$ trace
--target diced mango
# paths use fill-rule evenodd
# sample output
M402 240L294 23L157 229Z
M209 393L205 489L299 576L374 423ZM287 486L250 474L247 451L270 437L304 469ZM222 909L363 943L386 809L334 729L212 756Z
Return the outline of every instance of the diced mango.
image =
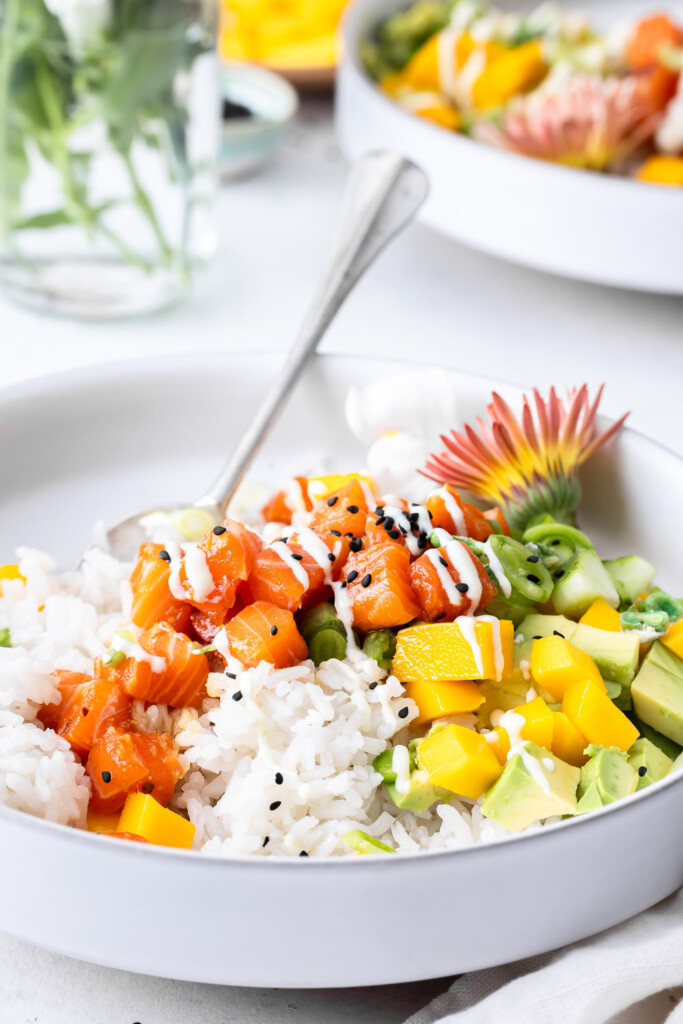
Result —
M638 730L595 683L585 679L570 683L566 688L562 704L562 710L574 725L585 737L588 742L608 747L615 746L626 752L639 736Z
M114 834L120 831L118 827L121 812L109 813L96 812L89 810L87 814L87 830L91 832L106 834Z
M670 626L666 634L660 638L662 644L668 648L671 652L679 658L683 660L683 619L681 619Z
M131 793L127 797L118 822L118 832L139 836L153 844L183 849L191 849L196 827L180 815L164 807L151 796L140 793Z
M452 724L429 735L418 746L418 763L426 770L431 784L474 800L478 799L501 774L502 768L485 738L473 730Z
M339 490L354 480L358 480L374 496L376 488L373 480L366 475L353 474L330 474L307 478L309 498L314 502L332 492Z
M536 697L532 701L515 707L512 712L524 719L524 724L519 723L518 739L531 741L538 746L550 750L553 736L553 713L541 697ZM494 731L497 736L496 742L489 740L488 742L501 764L505 764L511 745L509 731L502 725L498 725ZM514 742L518 741L517 736L513 736Z
M536 683L551 695L555 701L562 701L567 685L589 679L600 689L606 692L606 688L595 662L584 652L560 636L552 635L534 641L531 652L530 667L532 677Z
M596 628L608 631L621 632L620 613L614 609L602 598L597 598L580 619L579 622L583 624L592 626Z
M580 768L589 758L583 753L589 743L564 712L560 711L553 711L553 734L551 750L561 760Z
M536 87L547 74L548 66L543 57L542 46L540 40L533 40L504 52L489 64L475 81L472 92L474 105L481 110L502 105L514 96L527 92Z
M483 704L485 699L474 681L429 681L422 680L405 683L406 696L415 701L419 710L419 717L411 722L414 727L444 716L473 712Z
M511 671L514 631L513 623L504 619L494 625L489 619L468 617L467 629L474 628L473 643L462 632L457 620L450 623L421 624L400 630L397 636L396 652L393 661L393 674L402 682L428 680L443 681L485 679L500 679ZM496 667L496 653L498 649L500 663ZM498 627L500 631L500 645L498 645Z
M25 582L25 577L19 572L19 568L17 564L5 564L0 566L0 596L2 593L2 580L13 580L17 579Z
M647 159L641 166L636 175L637 179L643 182L668 186L679 187L683 186L683 156L654 155Z
M420 108L415 111L418 117L422 118L450 131L457 131L461 127L462 121L460 113L455 108L445 104L432 104Z

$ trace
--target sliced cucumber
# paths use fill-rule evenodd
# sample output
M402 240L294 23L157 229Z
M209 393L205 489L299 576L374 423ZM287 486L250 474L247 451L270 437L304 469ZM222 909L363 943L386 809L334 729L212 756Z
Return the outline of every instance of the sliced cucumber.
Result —
M562 614L574 618L580 618L597 598L602 598L612 607L616 609L619 603L619 596L610 577L593 548L579 548L563 566L554 573L555 582L552 597L556 610Z
M574 527L551 521L529 527L524 533L522 539L524 543L535 543L550 549L555 553L558 562L564 562L579 549L592 549L593 545L586 534Z
M606 560L603 564L614 584L621 602L631 605L645 591L649 589L656 574L657 569L644 559L636 555L630 555L611 560Z
M577 629L577 623L561 615L530 614L521 622L516 633L523 635L525 640L531 640L537 637L543 637L558 634L568 641L573 642L572 638Z
M491 550L501 564L502 569L512 588L511 597L515 600L521 598L534 604L543 604L548 600L553 589L552 577L538 555L533 554L518 541L503 535L492 535L488 541Z

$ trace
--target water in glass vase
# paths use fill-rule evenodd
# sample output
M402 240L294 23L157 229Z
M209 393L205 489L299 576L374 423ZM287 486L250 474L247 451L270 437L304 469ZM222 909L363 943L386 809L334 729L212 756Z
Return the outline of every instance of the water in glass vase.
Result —
M215 47L216 0L1 0L0 13L0 286L9 296L42 308L76 316L109 318L151 311L181 298L213 254L216 245L214 209L219 126Z

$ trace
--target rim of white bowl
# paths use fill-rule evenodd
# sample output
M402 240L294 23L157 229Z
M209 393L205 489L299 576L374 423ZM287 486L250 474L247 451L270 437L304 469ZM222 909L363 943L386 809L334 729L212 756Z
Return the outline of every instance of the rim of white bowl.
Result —
M415 852L397 852L396 858L382 853L354 857L302 857L241 855L222 856L187 850L133 843L46 820L0 804L0 821L4 818L27 829L50 830L75 842L116 844L123 856L158 856L188 858L190 863L251 867L262 871L270 865L286 866L294 870L326 870L344 864L356 864L355 871L364 863L374 872L379 857L387 867L426 859L471 856L485 850L495 850L511 843L530 842L554 835L569 828L573 830L617 813L623 814L643 801L683 782L682 769L621 800L582 815L565 819L529 832L512 833L489 842L456 849L422 850ZM49 393L59 393L68 384L111 383L113 378L124 378L134 371L137 376L148 374L171 376L194 369L203 361L258 360L266 351L243 350L227 353L208 351L190 354L180 353L103 363L70 369L0 387L0 408L13 401L39 398ZM395 367L415 365L415 360L344 353L319 353L316 359L382 363ZM434 366L457 376L487 384L494 383L524 394L524 388L506 380L488 375L468 373L433 361ZM623 432L683 463L683 456L642 432L625 426Z

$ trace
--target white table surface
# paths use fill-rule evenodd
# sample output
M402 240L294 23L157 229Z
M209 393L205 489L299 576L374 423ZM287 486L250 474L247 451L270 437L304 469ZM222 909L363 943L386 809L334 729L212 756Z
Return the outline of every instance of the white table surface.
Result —
M415 225L386 253L339 316L324 345L326 351L413 356L542 388L608 382L603 410L614 417L631 408L631 425L683 452L683 417L680 412L683 371L683 299L665 298L583 285L508 265L463 248ZM188 351L253 349L280 353L297 327L326 254L346 169L335 144L327 105L308 104L276 163L261 175L222 187L220 202L221 251L199 292L182 306L156 316L127 322L94 324L52 319L0 302L0 383L7 384L88 364ZM306 1024L381 1024L401 1021L441 990L447 981L345 992L257 991L166 982L85 965L0 937L0 1021L4 1024L212 1024Z

